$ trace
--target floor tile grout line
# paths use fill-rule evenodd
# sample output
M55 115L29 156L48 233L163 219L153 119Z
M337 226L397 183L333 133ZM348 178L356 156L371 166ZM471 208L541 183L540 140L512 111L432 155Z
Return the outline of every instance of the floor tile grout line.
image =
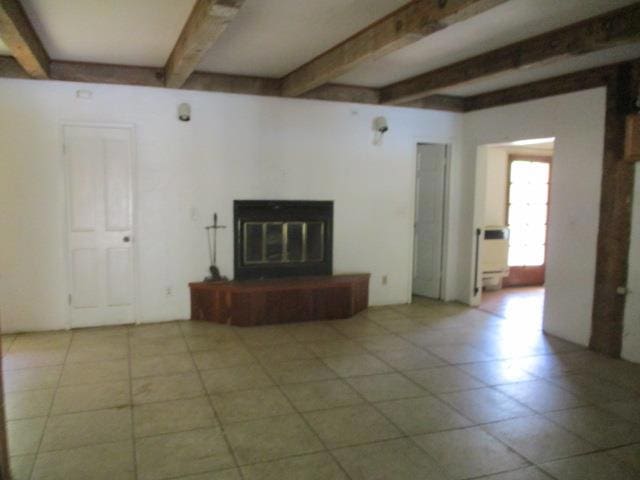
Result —
M546 378L542 378L542 380L546 381L554 386L563 390L575 396L577 396L579 392L577 392L559 383L554 382L550 379ZM617 389L618 388L632 394L631 398L635 398L636 399L640 398L640 394L621 386L615 385ZM583 374L587 372L574 372L567 374L559 375L550 378L553 378L570 375ZM601 403L608 403L616 401L622 401L625 399L619 399L617 400L613 400L606 402ZM601 379L597 379L605 383L610 383L605 380ZM591 401L595 405L601 402Z
M555 413L566 412L588 408L598 409L601 413L609 414L618 419L628 424L635 425L640 428L640 423L638 422L631 421L619 415L614 412L604 409L601 405L594 403L589 403L581 405L576 405L568 407L539 412L540 415L547 417L547 416ZM549 418L550 421L554 421L553 420Z
M486 475L474 476L464 480L483 480L490 477L494 475L502 475L510 473L516 473L522 470L533 468L544 473L546 473L536 465L532 463L528 465L521 466L513 469L509 469L494 473ZM547 474L551 480L557 480L556 477L550 476L552 475Z
M232 447L225 430L225 426L222 422L213 404L212 400L201 372L197 365L192 351L188 347L188 350L191 360L199 379L203 392L207 399L207 403L213 414L216 422L226 446L227 450L231 456L236 471L240 477L241 480L244 480L244 475L241 469L235 452ZM184 330L180 328L184 342L187 343L187 342Z
M101 441L94 443L87 444L71 447L56 449L51 450L41 451L41 453L46 454L58 454L66 452L71 452L79 450L88 447L97 447L107 445L120 443L128 440L110 440L108 441Z
M581 399L578 393L564 388L543 378L539 378L541 379L519 382L515 382L508 384L497 385L490 387L498 392L521 404L540 415L545 416L552 413L577 409L591 407L596 408L602 411L611 413L614 416L624 421L630 422L629 421L613 412L606 410L601 407L601 403L593 400L587 396ZM534 381L542 381L551 385L548 386L557 388L575 397L580 401L584 401L586 403L541 411L529 406L514 396L506 392L497 387L515 385L523 383L533 382ZM606 404L611 402L602 402ZM562 428L566 430L563 426Z
M132 364L131 337L131 331L135 326L131 327L128 327L126 331L127 345L128 384L129 388L129 405L130 413L131 431L133 470L134 479L139 479L138 465L137 446L135 430L134 394L133 389Z
M547 473L547 471L543 469L543 466L547 464L562 461L584 457L600 453L606 453L606 450L593 450L576 454L556 457L545 460L540 462L532 461L533 465ZM616 463L623 465L627 465L626 463L611 456L609 457ZM629 467L634 471L633 467Z
M504 446L509 452L515 454L515 455L529 464L529 466L536 464L522 453L518 451L514 448L501 439L497 437L490 432L485 429L483 425L473 425L475 426L464 427L463 429L479 428L481 430L500 444ZM500 472L493 472L496 473L502 473Z
M417 435L411 435L407 433L381 410L375 403L371 402L371 405L386 419L400 431L406 434L406 435L413 443L439 466L444 473L444 466L435 458L420 446L414 439ZM463 418L469 421L473 424L475 422L473 419L469 418L456 408L434 393L433 393L426 388L418 384L410 378L403 374L403 372L398 372L405 378L418 386L425 389L428 394L433 398L447 406L457 413ZM480 425L468 425L470 426L449 429L426 433L426 434L433 433L439 433L445 431L461 430L478 427ZM528 462L529 460L498 439L496 439L510 451L514 453L519 457Z
M170 402L184 400L190 400L206 396L206 392L203 392L197 395L182 396L165 400L157 400L149 402L137 403L130 402L124 406L128 407L139 407L149 405L153 405ZM48 415L48 418L55 418L69 415L73 415L96 412L107 410L117 410L123 408L122 404L117 406L109 406L79 410L75 410L56 414ZM27 417L11 421L35 419L43 417L45 415L39 415L31 417ZM93 386L102 385L104 384L84 384L81 386ZM128 380L122 380L114 383L124 383ZM164 376L160 375L157 378L161 378ZM146 378L156 378L156 377L143 377ZM193 375L196 375L196 372L192 372Z
M206 472L197 473L193 475L189 474L185 477L184 475L174 476L166 478L158 479L161 480L183 480L188 479L194 476L198 477L203 475L223 473L232 471L239 474L239 469L234 467L230 467L232 468L227 468ZM244 480L243 477L240 477L241 480Z
M545 463L549 463L549 461L555 461L559 459L565 459L572 458L596 452L595 450L578 454L555 458L551 460L547 460L543 462L539 462L529 458L522 453L518 452L514 447L512 447L503 440L496 436L484 427L488 425L500 423L505 421L516 420L523 418L539 417L546 418L541 415L536 413L537 414L526 417L520 417L509 419L478 425L483 431L504 445L511 450L515 452L533 465L537 467ZM570 432L565 429L561 429L568 433L575 436L581 440L584 441L591 446L596 446L589 442L585 441L584 439Z
M640 469L633 467L626 462L615 457L615 456L608 454L609 451L621 447L614 447L616 448L599 449L572 455L555 458L541 462L535 462L534 465L538 468L554 478L552 474L542 467L545 465L551 463L575 459L582 457L587 457L595 454L599 454L603 453L615 463L635 472L640 473ZM634 445L640 445L640 443L633 443L625 446Z
M595 405L587 405L589 406L584 406L561 410L558 410L550 412L541 413L540 416L552 423L557 427L587 443L597 449L589 453L592 453L600 451L604 451L608 449L619 448L624 445L620 445L613 447L603 447L586 438L582 433L572 431L569 428L547 416L549 414L559 412L565 412L571 410L588 407L600 408ZM631 442L625 445L631 445L639 442ZM626 421L626 423L629 423L633 425L637 425L633 422Z
M280 384L277 382L275 380L269 371L265 367L265 373L268 375L272 382L274 382L277 387L279 392L288 402L292 409L304 423L309 430L315 436L319 443L324 449L324 451L328 453L336 464L344 474L347 479L351 479L352 478L343 467L335 456L331 452L327 447L327 446L318 433L312 427L306 418L297 408L282 389Z
M53 410L59 389L59 387L64 371L64 366L68 357L73 339L73 333L72 330L65 353L64 359L62 364L63 366L60 372L56 385L54 395L51 401L46 418L35 453L35 457L28 477L33 478L37 464L45 434L51 418L51 414Z
M308 453L302 453L289 455L275 459L266 460L260 461L244 464L240 467L241 470L246 467L251 467L259 465L266 465L277 462L299 458L312 455L322 454L324 453L329 454L330 450L321 450ZM347 479L351 480L351 477L347 476Z
M410 436L409 438L414 445L423 452L437 464L441 469L445 475L449 476L448 472L446 472L444 464L440 463L436 457L435 457L419 444L416 439L417 435L415 436ZM527 468L534 465L531 461L500 440L490 435L495 440L499 443L503 445L510 453L514 454L518 457L526 462L528 464L520 466L517 470L523 468ZM485 474L476 478L483 478L489 475L493 475L503 473L508 470L504 470L506 471L493 472ZM474 426L470 426L455 430L467 430L473 428L477 428ZM451 431L456 431L454 430L448 430Z
M276 382L271 372L264 366L265 374L269 377L283 397L287 400L292 409L304 423L311 433L312 432L319 443L333 460L338 467L344 474L347 479L351 479L352 478L347 472L342 465L331 451L316 431L310 424L302 412L300 412L282 388L281 382ZM311 353L315 355L316 359L320 361L327 368L331 368L327 365L312 351ZM300 345L304 342L295 341ZM331 329L334 325L328 324ZM341 331L336 333L342 335ZM301 456L310 454L301 454ZM253 351L249 353L253 355ZM356 394L360 394L356 390ZM282 459L272 460L277 461Z

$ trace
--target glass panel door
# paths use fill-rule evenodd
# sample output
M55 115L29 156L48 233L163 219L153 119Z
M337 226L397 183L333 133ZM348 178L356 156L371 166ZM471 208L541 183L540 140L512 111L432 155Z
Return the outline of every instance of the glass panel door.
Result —
M507 220L510 232L508 263L511 271L523 280L518 284L542 284L544 280L544 267L546 252L547 222L550 174L550 163L548 158L524 158L513 155L510 159L508 190L508 199ZM527 273L522 275L524 269Z

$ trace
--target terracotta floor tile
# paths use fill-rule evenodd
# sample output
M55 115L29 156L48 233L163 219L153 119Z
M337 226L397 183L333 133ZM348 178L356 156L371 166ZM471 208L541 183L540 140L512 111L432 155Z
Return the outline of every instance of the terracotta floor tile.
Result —
M315 434L300 416L296 414L231 424L225 428L226 435L239 463L243 465L274 460L291 456L311 453L323 450L322 445Z
M376 410L372 406L358 405L308 413L304 414L305 418L326 446L330 449L373 442L402 436L402 433Z
M244 328L194 321L184 321L2 336L4 384L9 447L15 480L347 480L439 480L470 477L486 480L615 479L637 478L640 471L640 366L608 358L541 332L539 310L516 315L506 307L500 315L417 297L412 304L370 308L351 319Z

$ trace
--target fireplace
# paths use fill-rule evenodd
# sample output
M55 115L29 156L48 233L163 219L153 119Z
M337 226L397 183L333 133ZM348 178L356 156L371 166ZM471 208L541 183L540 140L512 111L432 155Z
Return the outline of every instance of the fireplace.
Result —
M240 280L315 275L332 275L332 239L333 201L249 200L235 200L234 205L234 261L235 279Z

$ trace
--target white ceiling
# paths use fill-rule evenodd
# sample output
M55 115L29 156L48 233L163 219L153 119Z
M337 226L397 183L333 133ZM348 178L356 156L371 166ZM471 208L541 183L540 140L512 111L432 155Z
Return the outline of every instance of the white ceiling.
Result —
M104 63L149 66L159 66L164 65L196 0L21 0L25 10L51 59Z
M405 3L409 0L246 0L238 15L204 59L198 70L256 76L281 77ZM164 65L196 0L21 0L51 59L160 67ZM633 3L638 0L510 0L504 4L464 22L455 25L375 61L367 62L335 81L341 83L379 87L596 15ZM604 64L640 57L640 43L505 74L446 89L441 92L456 95L471 95ZM0 41L0 56L10 53Z
M227 73L273 77L281 77L377 20L405 4L409 0L246 0L239 13L200 65L200 70Z

